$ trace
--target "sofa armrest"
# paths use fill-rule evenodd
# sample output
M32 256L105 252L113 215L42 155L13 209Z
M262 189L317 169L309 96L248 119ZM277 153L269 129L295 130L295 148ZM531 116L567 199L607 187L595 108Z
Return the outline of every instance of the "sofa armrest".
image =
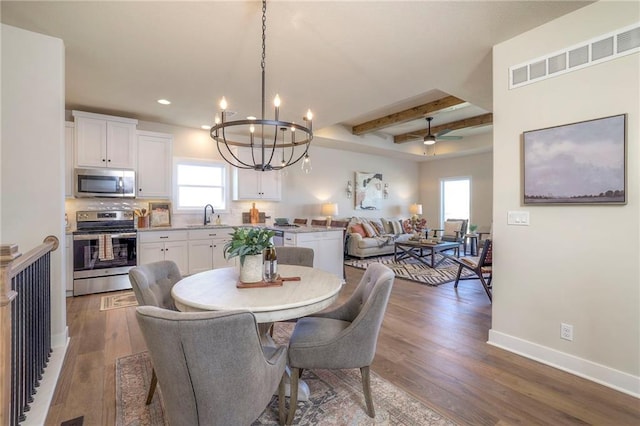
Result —
M347 236L347 250L348 254L355 253L358 247L359 243L363 238L361 234L357 233L348 233Z

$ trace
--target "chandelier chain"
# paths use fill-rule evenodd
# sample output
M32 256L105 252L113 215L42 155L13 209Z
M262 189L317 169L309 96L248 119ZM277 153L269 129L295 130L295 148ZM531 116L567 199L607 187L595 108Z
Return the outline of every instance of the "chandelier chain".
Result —
M264 72L265 67L266 49L266 0L263 1L262 14L262 55L261 68Z

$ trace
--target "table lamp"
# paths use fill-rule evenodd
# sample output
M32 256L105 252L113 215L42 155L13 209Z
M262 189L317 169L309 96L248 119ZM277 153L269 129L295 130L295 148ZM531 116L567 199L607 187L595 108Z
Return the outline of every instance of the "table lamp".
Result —
M338 214L338 204L336 203L323 203L321 209L321 214L327 217L327 225L328 227L331 222L332 216L337 216Z
M422 215L422 206L423 205L414 203L415 204L410 205L409 209L409 213L412 214L412 220L415 224L416 219L417 221L418 215Z
M416 226L418 219L418 215L422 215L422 205L420 204L415 203L409 206L409 213L412 214L411 219L411 224L412 228L416 233Z

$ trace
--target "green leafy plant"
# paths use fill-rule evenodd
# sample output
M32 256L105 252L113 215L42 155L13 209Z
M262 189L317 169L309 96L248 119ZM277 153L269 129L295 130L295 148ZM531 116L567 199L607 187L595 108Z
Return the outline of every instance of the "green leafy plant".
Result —
M244 265L245 256L262 254L263 250L271 244L271 238L275 232L264 228L250 227L233 227L234 231L231 233L232 239L225 244L223 249L225 258L230 259L239 255L241 265Z
M469 225L469 229L471 233L475 233L476 229L477 231L478 225L474 224L470 224L472 225Z

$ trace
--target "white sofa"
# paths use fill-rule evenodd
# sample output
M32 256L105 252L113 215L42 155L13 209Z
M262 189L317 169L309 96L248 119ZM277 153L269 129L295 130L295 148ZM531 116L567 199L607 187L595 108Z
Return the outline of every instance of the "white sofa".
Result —
M414 234L404 231L402 219L380 218L371 218L353 217L347 228L347 255L354 257L363 258L373 256L385 255L394 253L394 243L397 241L406 241ZM365 229L364 235L353 228L358 225Z

